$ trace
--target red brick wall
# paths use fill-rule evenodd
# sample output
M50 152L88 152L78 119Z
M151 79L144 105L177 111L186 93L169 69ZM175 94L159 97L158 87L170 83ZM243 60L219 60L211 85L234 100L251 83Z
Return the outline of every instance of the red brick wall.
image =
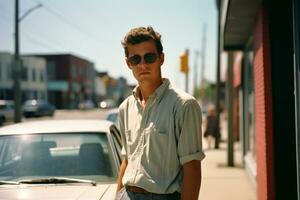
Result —
M272 111L271 74L270 55L268 35L268 21L266 11L265 9L261 8L257 15L254 33L254 76L255 98L255 123L256 139L257 173L257 190L258 200L271 200L275 199L274 182L274 163L273 140Z
M235 52L233 56L234 56L233 65L233 71L234 75L233 80L233 85L235 88L241 85L242 74L241 70L242 72L242 63L243 53L240 51L236 51L238 52Z

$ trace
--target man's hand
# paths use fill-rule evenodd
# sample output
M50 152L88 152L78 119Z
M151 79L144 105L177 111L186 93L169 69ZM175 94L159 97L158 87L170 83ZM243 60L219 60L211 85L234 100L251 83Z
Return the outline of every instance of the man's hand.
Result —
M124 174L128 163L127 159L124 159L122 162L119 170L118 181L117 191L119 191L123 188L122 179L122 178Z
M200 192L201 180L201 162L198 160L193 160L189 162L184 164L183 167L183 186L181 194L181 200L198 200L199 190Z

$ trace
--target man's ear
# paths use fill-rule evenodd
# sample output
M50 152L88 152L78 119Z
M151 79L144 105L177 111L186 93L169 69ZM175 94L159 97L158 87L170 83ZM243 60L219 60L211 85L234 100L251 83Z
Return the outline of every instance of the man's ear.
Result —
M125 58L126 63L129 69L133 69L132 68L127 58Z
M160 61L159 59L160 62L160 65L163 65L164 61L164 53L161 53L159 57Z

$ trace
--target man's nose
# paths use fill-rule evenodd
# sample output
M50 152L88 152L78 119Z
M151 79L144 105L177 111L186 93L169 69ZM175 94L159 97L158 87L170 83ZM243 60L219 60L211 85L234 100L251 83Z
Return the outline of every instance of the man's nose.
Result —
M144 59L141 59L141 61L138 67L142 69L146 69L148 64L146 63Z

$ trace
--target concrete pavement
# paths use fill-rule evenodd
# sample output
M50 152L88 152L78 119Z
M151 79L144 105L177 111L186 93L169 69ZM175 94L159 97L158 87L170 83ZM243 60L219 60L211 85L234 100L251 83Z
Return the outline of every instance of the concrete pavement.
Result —
M210 150L205 152L206 156L202 163L202 183L201 187L199 200L256 200L256 191L255 187L247 176L245 169L241 167L241 164L237 162L235 167L226 167L226 149L221 149L219 150Z
M213 149L205 150L206 157L202 162L202 183L199 198L199 200L256 200L256 190L255 186L250 180L245 170L242 166L242 157L240 149L239 143L236 143L234 148L235 150L234 156L235 160L235 167L227 167L227 155L226 142L222 142L220 145L220 149L217 150ZM221 129L222 131L222 138L226 138L227 133L226 122L222 117ZM204 149L206 149L206 143L203 139L203 145Z

